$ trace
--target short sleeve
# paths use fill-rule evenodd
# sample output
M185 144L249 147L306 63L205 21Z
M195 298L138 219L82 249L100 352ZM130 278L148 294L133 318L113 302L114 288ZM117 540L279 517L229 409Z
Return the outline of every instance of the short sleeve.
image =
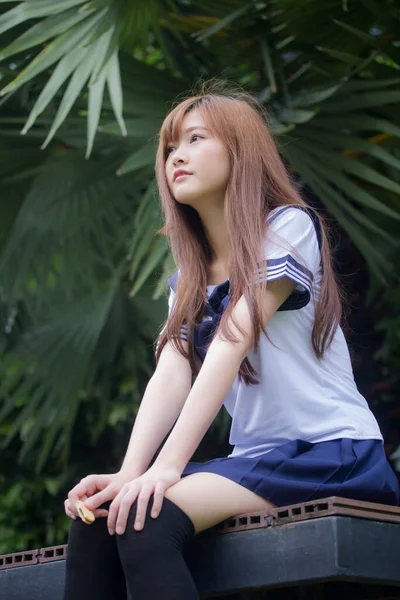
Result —
M170 289L170 293L168 299L168 318L169 318L173 309L175 302L176 298L176 294L173 288L171 286ZM187 327L184 323L181 328L180 332L180 336L182 340L187 341ZM159 345L160 341L162 335L166 329L166 323L164 327L161 331L158 338L155 350L156 355ZM171 284L170 280L169 280L170 287Z
M297 284L290 297L280 306L279 310L294 310L306 306L310 300L315 276L320 265L321 259L319 244L315 222L306 211L299 207L288 206L276 209L270 215L268 219L268 229L264 245L264 254L265 260L259 265L258 276L258 281L273 281L286 276Z

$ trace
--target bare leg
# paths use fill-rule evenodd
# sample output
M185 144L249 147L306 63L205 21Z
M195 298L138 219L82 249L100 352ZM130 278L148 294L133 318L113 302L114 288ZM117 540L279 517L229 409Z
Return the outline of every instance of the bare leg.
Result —
M235 515L259 511L267 511L274 508L273 504L261 496L226 477L214 473L198 472L184 477L178 482L166 490L165 496L178 505L191 519L195 527L195 535Z

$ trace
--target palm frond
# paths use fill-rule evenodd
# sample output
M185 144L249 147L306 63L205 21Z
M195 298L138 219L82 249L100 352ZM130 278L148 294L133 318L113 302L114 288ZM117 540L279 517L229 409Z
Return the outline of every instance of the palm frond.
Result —
M164 10L162 3L137 2L131 6L125 5L123 10L111 1L97 4L83 0L44 0L40 2L22 2L0 16L0 33L7 32L14 27L26 23L29 28L3 50L0 54L0 61L24 51L46 44L26 67L1 90L0 95L11 94L56 64L55 69L33 108L22 133L27 132L52 99L59 94L64 83L71 77L60 104L53 124L42 146L46 147L70 112L84 86L89 85L88 124L86 158L90 156L103 105L104 82L107 82L113 110L123 136L126 132L123 115L123 105L118 58L119 46L125 47L127 38L132 48L138 43L146 43L150 31L154 30L160 43L164 44L158 21ZM31 21L36 19L44 19L30 26Z

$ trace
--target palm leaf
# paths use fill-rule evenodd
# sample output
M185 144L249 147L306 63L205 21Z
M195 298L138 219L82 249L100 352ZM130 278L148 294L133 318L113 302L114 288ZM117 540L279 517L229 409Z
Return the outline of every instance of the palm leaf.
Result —
M345 208L348 202L330 186L325 183L310 166L304 164L304 156L295 152L292 147L290 150L286 150L287 154L291 161L304 176L307 182L318 196L322 199L329 209L330 213L337 219L341 226L351 238L360 251L365 257L371 270L381 283L385 281L385 277L391 273L391 268L388 264L383 254L379 252L361 228L345 214Z
M209 37L217 33L232 23L237 19L241 17L253 7L252 3L249 3L243 6L242 6L226 16L219 20L215 23L206 29L195 34L193 34L197 41L203 41Z
M1 90L1 95L14 91L52 65L68 52L75 48L95 26L97 22L105 13L106 9L91 15L82 22L77 24L72 31L68 31L59 36L42 50L36 58L12 81Z
M97 294L88 296L68 309L67 314L59 315L22 338L18 347L14 348L11 358L14 362L16 356L24 365L31 365L33 372L27 383L23 378L9 396L1 413L0 420L4 418L21 396L32 395L3 444L7 445L17 432L23 421L31 416L35 418L35 423L18 459L22 461L45 430L50 441L57 435L62 435L63 425L70 411L76 413L79 389L90 379L89 362L108 315L115 292L116 279L105 294ZM36 468L39 473L48 454L52 443L43 446ZM51 372L42 371L46 362L45 357L50 358ZM61 365L68 365L68 373L63 369ZM7 365L7 357L3 358ZM59 388L62 380L62 390Z
M41 113L55 96L68 76L72 74L70 83L65 93L54 122L42 146L46 147L53 138L59 127L71 110L90 74L90 86L100 79L95 93L89 94L89 114L93 110L87 130L87 158L91 153L102 108L99 91L104 88L103 81L107 82L113 109L122 134L127 135L122 114L122 87L120 81L118 54L119 45L124 47L129 34L133 46L140 38L147 41L149 30L154 30L158 41L167 54L167 50L158 22L163 12L161 3L138 2L122 11L114 3L87 3L83 0L43 0L42 2L30 1L29 4L23 2L0 16L0 33L33 19L45 18L34 25L5 48L0 58L5 58L42 44L56 36L19 74L2 89L1 95L11 94L53 65L60 61L49 81L48 86L38 100L31 113L23 133L29 130ZM80 53L79 63L75 62Z
M51 128L46 138L41 147L42 149L46 147L54 136L60 126L64 121L81 91L83 87L87 82L93 69L95 69L98 56L97 53L102 51L103 44L109 35L107 31L95 42L92 53L86 55L74 72L72 77L66 89Z
M123 97L118 58L118 53L116 50L110 57L106 74L108 89L113 109L119 125L122 135L126 136L127 134L126 126L123 117Z
M87 15L91 14L95 9L87 12L81 11L77 11L73 8L60 14L57 14L46 18L32 27L0 52L0 61L8 57L43 43L57 35L62 33L81 21L85 19Z
M26 123L21 132L22 134L26 134L34 124L37 118L46 108L57 93L62 85L71 74L77 66L81 63L85 56L85 50L78 45L62 58L53 72L50 78L40 94L32 110Z

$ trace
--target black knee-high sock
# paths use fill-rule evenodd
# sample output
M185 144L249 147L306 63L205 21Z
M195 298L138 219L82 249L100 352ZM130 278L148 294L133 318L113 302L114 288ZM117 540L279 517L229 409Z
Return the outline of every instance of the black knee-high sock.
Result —
M192 540L195 530L193 523L187 514L168 498L164 498L162 508L158 517L154 520L150 515L152 504L152 498L149 502L144 527L140 532L133 529L136 514L137 500L132 505L124 534L116 536L118 549L129 592L133 600L199 600L199 595L183 556L183 551L188 541Z
M80 519L72 520L68 540L68 547L65 578L64 600L126 600L127 597L125 579L116 544L116 536L109 536L106 517L98 517L92 525L85 524ZM110 502L106 502L100 508L109 508Z

